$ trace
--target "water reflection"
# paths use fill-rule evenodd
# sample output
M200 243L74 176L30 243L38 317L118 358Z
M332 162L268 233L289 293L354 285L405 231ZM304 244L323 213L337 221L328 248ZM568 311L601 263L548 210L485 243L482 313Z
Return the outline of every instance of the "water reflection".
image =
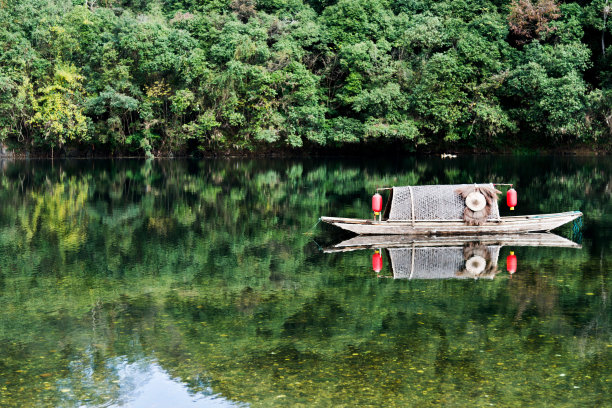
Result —
M499 253L503 246L522 247L546 247L581 248L580 244L551 233L530 233L527 234L467 236L403 236L399 235L359 236L348 239L324 249L323 252L331 253L376 248L372 258L372 267L379 277L386 276L380 274L383 264L381 249L385 248L391 265L392 279L457 279L466 278L479 279L484 278L493 279L499 273L498 264ZM506 269L512 276L516 271L516 255L512 252L506 260Z
M393 249L388 250L394 279L438 279L461 278L471 278L475 279L484 278L493 279L499 272L497 268L497 260L500 248L499 246L486 246L476 242L471 242L462 247L440 247Z
M114 407L127 406L135 408L196 407L228 408L233 407L246 407L247 405L229 401L213 393L209 386L204 392L193 392L189 389L187 384L183 383L178 379L171 378L168 374L157 362L145 361L130 363L126 361L113 361L118 377L117 381L120 386L120 393L124 396L109 406Z
M348 160L278 160L6 162L0 180L0 397L2 407L131 405L163 389L156 401L178 400L177 406L208 400L257 406L369 406L488 405L514 406L534 404L604 406L612 404L610 383L612 319L609 276L612 246L611 161L595 159L481 158L449 162L426 158L378 161ZM511 178L521 189L517 213L544 213L579 207L585 214L582 249L501 245L496 279L378 279L371 271L371 251L321 254L308 232L322 212L360 218L369 212L369 192L380 184L455 183L476 180L506 181ZM462 263L479 255L488 265L495 257L459 242L456 246ZM515 249L519 267L512 279L503 279L503 260ZM317 243L338 239L330 231L317 227ZM479 241L486 249L501 243ZM572 228L558 232L568 238ZM385 269L392 267L385 253Z

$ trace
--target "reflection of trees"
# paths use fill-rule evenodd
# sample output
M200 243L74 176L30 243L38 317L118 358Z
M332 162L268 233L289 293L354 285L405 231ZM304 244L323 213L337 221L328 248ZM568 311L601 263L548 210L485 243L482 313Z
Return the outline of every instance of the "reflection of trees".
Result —
M85 181L72 177L54 184L42 191L32 191L31 196L32 201L26 206L21 208L19 215L19 226L24 230L26 242L30 243L36 234L44 235L44 239L53 239L57 241L58 249L62 255L69 250L75 250L86 240L87 232L87 220L83 211L85 203L88 197L88 190L89 184Z
M330 405L384 403L402 405L428 404L444 393L448 405L471 398L484 405L486 392L501 405L551 398L534 384L546 383L557 374L550 361L574 374L581 391L575 401L590 403L588 395L600 395L603 386L584 377L600 378L609 359L610 305L601 301L611 286L604 273L609 267L610 237L604 228L585 231L586 251L531 249L519 253L519 271L510 282L500 275L493 282L384 282L369 278L368 257L360 253L323 256L313 251L307 231L321 214L363 216L369 213L369 193L380 184L432 183L492 180L518 182L522 212L572 209L579 204L586 213L587 225L602 225L612 206L605 189L610 177L609 165L590 160L557 163L509 158L466 160L442 166L435 160L411 159L370 163L343 161L248 161L68 162L58 166L16 162L8 165L0 182L0 344L6 352L0 357L1 385L7 388L0 397L11 405L61 405L62 401L118 399L115 361L155 358L164 369L195 391L211 386L226 397L266 407L316 399ZM542 173L530 181L526 163ZM593 245L599 248L596 259L588 256ZM516 372L521 372L521 394L517 390ZM63 395L61 383L75 395ZM19 393L24 380L29 386Z

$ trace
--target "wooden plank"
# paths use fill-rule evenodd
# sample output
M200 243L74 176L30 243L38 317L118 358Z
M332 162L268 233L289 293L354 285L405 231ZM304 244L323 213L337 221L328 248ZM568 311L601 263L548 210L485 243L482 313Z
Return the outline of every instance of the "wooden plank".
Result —
M321 217L321 221L328 223L360 235L393 235L397 234L406 235L422 234L427 235L458 234L506 234L549 231L574 220L582 216L582 212L576 211L561 213L521 216L503 217L499 221L493 222L489 221L479 226L471 226L459 221L435 221L416 221L413 227L412 222L386 221L380 221L334 217Z

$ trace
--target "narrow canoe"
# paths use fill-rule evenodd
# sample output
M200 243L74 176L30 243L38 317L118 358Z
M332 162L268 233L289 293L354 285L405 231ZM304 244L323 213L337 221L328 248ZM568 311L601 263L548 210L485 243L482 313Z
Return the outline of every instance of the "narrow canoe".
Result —
M583 215L579 210L560 213L502 217L498 220L487 221L483 224L478 226L467 225L464 221L405 221L395 220L379 221L367 219L358 219L334 217L321 217L321 221L360 235L455 235L506 234L511 234L533 232L547 232L581 217Z

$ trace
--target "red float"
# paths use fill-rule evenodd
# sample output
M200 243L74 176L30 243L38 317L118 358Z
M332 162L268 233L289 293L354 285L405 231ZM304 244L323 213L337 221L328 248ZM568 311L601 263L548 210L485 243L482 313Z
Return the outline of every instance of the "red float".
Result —
M372 265L374 272L378 273L382 270L383 266L383 262L382 257L379 251L375 251L375 252L372 257Z
M515 273L517 269L517 257L515 256L513 250L512 252L511 250L510 255L507 256L506 265L507 270L511 275Z
M507 192L507 204L510 208L510 210L514 210L514 208L517 204L517 191L512 188L510 188Z
M377 215L382 211L382 196L378 193L377 193L372 196L372 209L376 216Z

